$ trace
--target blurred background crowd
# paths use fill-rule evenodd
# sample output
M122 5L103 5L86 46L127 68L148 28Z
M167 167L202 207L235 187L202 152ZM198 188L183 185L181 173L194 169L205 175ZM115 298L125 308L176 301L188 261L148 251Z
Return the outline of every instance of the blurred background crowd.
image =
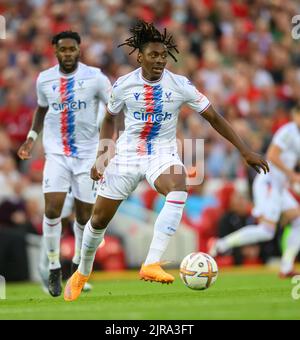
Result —
M43 166L43 150L40 142L36 145L32 159L27 162L20 163L16 156L16 152L28 133L36 103L35 83L38 73L55 64L56 60L51 42L52 35L70 29L79 32L82 38L82 62L102 69L112 82L122 75L138 67L135 53L129 56L130 49L126 47L116 47L128 38L130 26L139 18L156 24L161 30L166 27L173 36L180 52L177 63L170 60L168 67L171 71L187 76L210 100L217 111L227 118L235 129L255 151L264 153L275 131L290 119L290 109L297 101L300 91L300 43L292 38L292 17L300 12L300 3L294 0L176 0L0 0L0 14L6 18L6 39L0 41L0 229L9 227L28 233L40 233L43 210L43 199L41 185ZM227 143L195 114L189 108L183 107L178 127L179 140L205 138L205 185L190 188L191 192L185 211L184 222L199 233L199 249L206 251L206 240L212 235L223 235L244 225L251 217L251 183L255 174L245 167L236 149ZM161 199L145 184L133 200L144 207L159 211ZM247 258L257 258L259 250L252 248L244 250ZM237 263L242 262L240 255L233 260ZM194 153L190 149L184 153Z

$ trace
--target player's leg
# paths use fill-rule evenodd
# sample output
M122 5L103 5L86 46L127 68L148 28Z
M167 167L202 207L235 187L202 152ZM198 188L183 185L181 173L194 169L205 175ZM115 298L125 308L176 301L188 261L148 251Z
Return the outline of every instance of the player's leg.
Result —
M59 296L62 290L61 283L60 245L60 241L62 228L61 221L61 214L67 192L68 192L70 186L71 176L64 156L55 155L46 155L46 160L43 177L43 191L45 199L45 214L43 220L43 237L49 261L49 280L48 284L49 292L52 296Z
M40 249L40 255L39 261L38 270L40 277L43 291L46 293L49 293L48 289L49 271L49 261L46 247L44 237L42 237L42 239Z
M258 224L246 226L233 233L230 234L223 238L216 240L211 240L208 251L210 255L214 257L219 253L223 253L233 248L272 240L275 234L276 226L281 214L282 208L282 193L280 189L272 186L259 176L255 180L253 188L255 206L252 213L258 218Z
M122 200L117 200L109 199L104 197L98 196L93 214L91 218L87 223L84 229L81 253L81 260L77 270L68 281L65 288L64 299L67 301L73 301L78 298L84 286L88 280L91 272L97 249L103 240L105 232L109 223L115 214Z
M291 229L286 241L286 246L283 252L281 260L280 275L282 278L294 276L295 275L294 268L294 262L296 257L300 250L300 208L298 203L294 197L286 190L284 194L284 210L283 214L284 219L290 223Z
M86 276L91 273L94 260L96 252L103 239L109 223L115 214L119 206L122 202L122 200L115 200L99 196L98 196L93 214L90 221L88 221L84 231L80 265L78 269L80 273Z
M81 260L78 269L68 281L65 289L65 293L64 297L66 301L73 301L78 298L84 285L87 281L91 272L96 252L104 237L105 232L109 223L115 214L122 201L127 198L130 193L135 189L140 180L140 176L132 173L124 174L119 173L114 166L116 161L116 157L108 166L105 171L103 178L99 184L97 200L95 204L93 213L91 218L86 225L84 230L83 237L81 255Z
M59 259L60 253L60 240L62 228L61 221L61 213L64 202L66 196L66 192L53 192L44 194L45 202L45 213L43 221L43 234L49 260L49 269L56 269L61 267Z
M224 253L233 248L263 242L271 241L274 237L276 229L276 222L266 219L263 216L256 225L248 225L242 228L235 232L230 234L223 238L217 240L209 245L209 249L208 253L213 257L220 253Z
M43 241L48 258L49 262L49 271L48 288L49 292L53 297L60 296L62 291L61 281L62 277L60 259L60 242L62 229L61 218L60 217L66 194L61 192L55 192L51 193L44 193L45 201L45 214L43 218Z
M72 192L71 187L70 188L70 189L65 199L65 200L61 215L63 229L65 228L63 227L68 227L70 222L70 217L72 216L73 218L75 203L75 199ZM77 236L75 225L76 227L76 218L74 218L73 226L73 230L75 235L75 255L76 253L76 247L77 243L76 241L77 239L76 234ZM80 254L81 244L80 242L79 254L79 258L80 258ZM73 273L72 271L71 274Z
M47 253L47 251L44 238L43 237L41 244L40 255L39 266L38 268L40 276L42 283L42 287L44 292L48 293L48 289L49 269L49 261ZM64 221L67 225L68 223L68 218L72 215L74 203L74 198L70 192L69 192L66 197L64 203L61 215L61 218L62 228L64 228Z
M173 276L164 272L160 266L161 259L167 248L172 237L175 233L181 221L183 211L187 197L186 178L185 170L182 165L178 164L168 168L154 180L154 185L157 191L165 196L166 200L164 206L159 215L155 223L153 237L148 254L140 272L140 277L145 280L150 280L169 283L174 281Z
M89 203L81 201L77 199L75 199L75 219L73 227L75 238L75 250L74 255L72 261L72 273L77 269L80 262L81 256L81 251L83 235L84 229L91 216L94 204ZM73 269L76 268L75 270Z
M74 255L72 261L72 274L77 270L80 262L81 256L81 250L84 230L86 225L91 217L93 208L96 201L97 195L98 183L92 180L90 176L90 170L94 163L94 159L82 159L78 160L73 160L72 167L73 173L71 189L74 198L75 214L75 218L73 228L75 239L75 250Z

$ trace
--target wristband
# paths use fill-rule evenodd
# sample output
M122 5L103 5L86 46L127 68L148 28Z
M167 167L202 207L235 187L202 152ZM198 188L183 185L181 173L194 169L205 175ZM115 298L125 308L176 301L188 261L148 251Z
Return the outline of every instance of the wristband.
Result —
M27 136L27 139L32 138L34 142L37 138L38 136L38 133L33 130L30 130Z

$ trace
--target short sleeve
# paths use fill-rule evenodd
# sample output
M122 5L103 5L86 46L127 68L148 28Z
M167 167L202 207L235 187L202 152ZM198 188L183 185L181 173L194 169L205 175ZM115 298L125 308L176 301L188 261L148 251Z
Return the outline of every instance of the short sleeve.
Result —
M119 86L117 82L113 85L113 86L110 97L108 103L108 107L107 105L108 110L112 115L116 115L120 113L122 110L124 106L124 100L122 94L121 86Z
M293 134L287 126L283 127L276 132L271 143L277 146L282 150L287 150L291 148L292 148L293 143L292 138L293 140Z
M185 102L190 108L199 113L204 113L206 109L210 106L210 102L207 97L197 90L197 89L188 79L184 77L184 86Z
M99 85L100 83L99 90L99 97L102 102L106 105L108 104L109 98L111 93L111 89L112 89L111 83L107 76L106 76L102 73L100 73L99 78Z
M43 91L40 79L40 77L37 78L36 86L37 98L37 102L40 107L48 107L48 101L46 96Z

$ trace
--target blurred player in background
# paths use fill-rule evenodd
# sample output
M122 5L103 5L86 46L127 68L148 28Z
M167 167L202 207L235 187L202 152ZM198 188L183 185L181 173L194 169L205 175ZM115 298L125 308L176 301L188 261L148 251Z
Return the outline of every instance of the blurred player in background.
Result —
M42 288L45 293L49 293L48 287L49 283L49 260L47 252L46 243L45 245L45 240L43 237L41 245L39 265L38 269L42 285ZM70 188L65 199L63 208L61 213L61 217L62 229L67 228L70 222L70 218L74 212L74 206L75 200ZM78 267L77 260L80 256L82 237L77 236L75 239L75 250L72 262L71 275L74 269L74 265ZM87 282L82 290L86 292L92 290L92 285ZM76 232L75 228L77 224L73 223L74 236Z
M43 238L41 246L39 268L38 268L42 284L43 291L48 292L49 268L49 261L46 246ZM67 227L69 222L70 216L72 216L74 212L75 199L70 188L66 196L61 214L62 226L63 228ZM79 262L81 250L82 238L82 233L79 233L76 229L77 227L75 222L73 225L73 229L75 237L75 250L72 262L71 275L76 267L76 270ZM104 117L105 111L105 104L101 101L99 105L97 120L98 129L100 129L102 121ZM92 285L87 282L82 290L87 292L92 289ZM104 246L104 241L102 243Z
M71 186L75 201L76 219L74 223L77 250L73 261L75 270L80 260L79 251L81 244L84 227L90 217L96 197L97 183L90 178L89 172L96 156L99 139L99 130L97 125L98 107L100 101L107 103L111 89L110 81L99 69L85 65L79 62L81 37L75 32L67 31L60 33L53 37L52 43L55 48L58 65L41 72L37 80L37 87L38 107L34 116L31 130L28 134L26 142L20 147L18 154L21 159L29 159L37 136L43 130L43 143L46 159L43 182L43 190L45 198L45 214L43 220L43 236L48 255L50 271L48 285L49 293L55 297L61 295L62 290L61 281L60 247L61 229L61 214L67 192Z
M253 183L254 203L253 215L258 218L258 224L247 226L221 239L210 241L210 255L215 256L219 253L223 253L232 248L260 242L264 242L272 240L275 235L276 227L281 215L284 215L284 220L291 223L291 231L287 239L286 249L283 251L280 270L280 278L292 277L296 274L294 270L294 261L300 249L300 207L297 201L289 191L289 188L300 184L300 174L294 171L297 164L300 160L300 106L296 106L292 111L293 121L285 125L278 130L274 136L267 153L267 157L270 163L270 171L266 176L258 175Z
M168 55L176 60L172 52L177 50L171 36L167 35L166 29L162 35L152 24L140 22L130 31L134 34L122 45L127 45L133 48L132 52L138 49L138 62L142 67L118 79L114 85L101 130L100 147L98 154L100 160L103 155L103 140L111 139L114 129L114 119L123 110L125 117L125 133L117 140L116 155L110 162L104 172L95 164L91 171L91 175L94 180L101 180L94 212L84 231L81 257L81 261L78 269L69 280L66 286L64 296L66 301L72 301L78 298L82 288L89 277L98 246L103 239L108 224L116 212L119 206L134 190L140 181L146 178L150 185L166 197L166 202L155 223L154 234L148 255L140 271L140 279L172 284L174 277L164 271L161 267L161 258L166 249L180 222L184 206L187 198L186 177L184 166L177 153L176 138L176 126L180 107L185 103L204 117L217 131L238 148L247 163L252 166L258 171L268 172L268 166L262 157L250 151L233 130L227 121L214 111L208 99L196 89L186 77L174 74L165 69Z

